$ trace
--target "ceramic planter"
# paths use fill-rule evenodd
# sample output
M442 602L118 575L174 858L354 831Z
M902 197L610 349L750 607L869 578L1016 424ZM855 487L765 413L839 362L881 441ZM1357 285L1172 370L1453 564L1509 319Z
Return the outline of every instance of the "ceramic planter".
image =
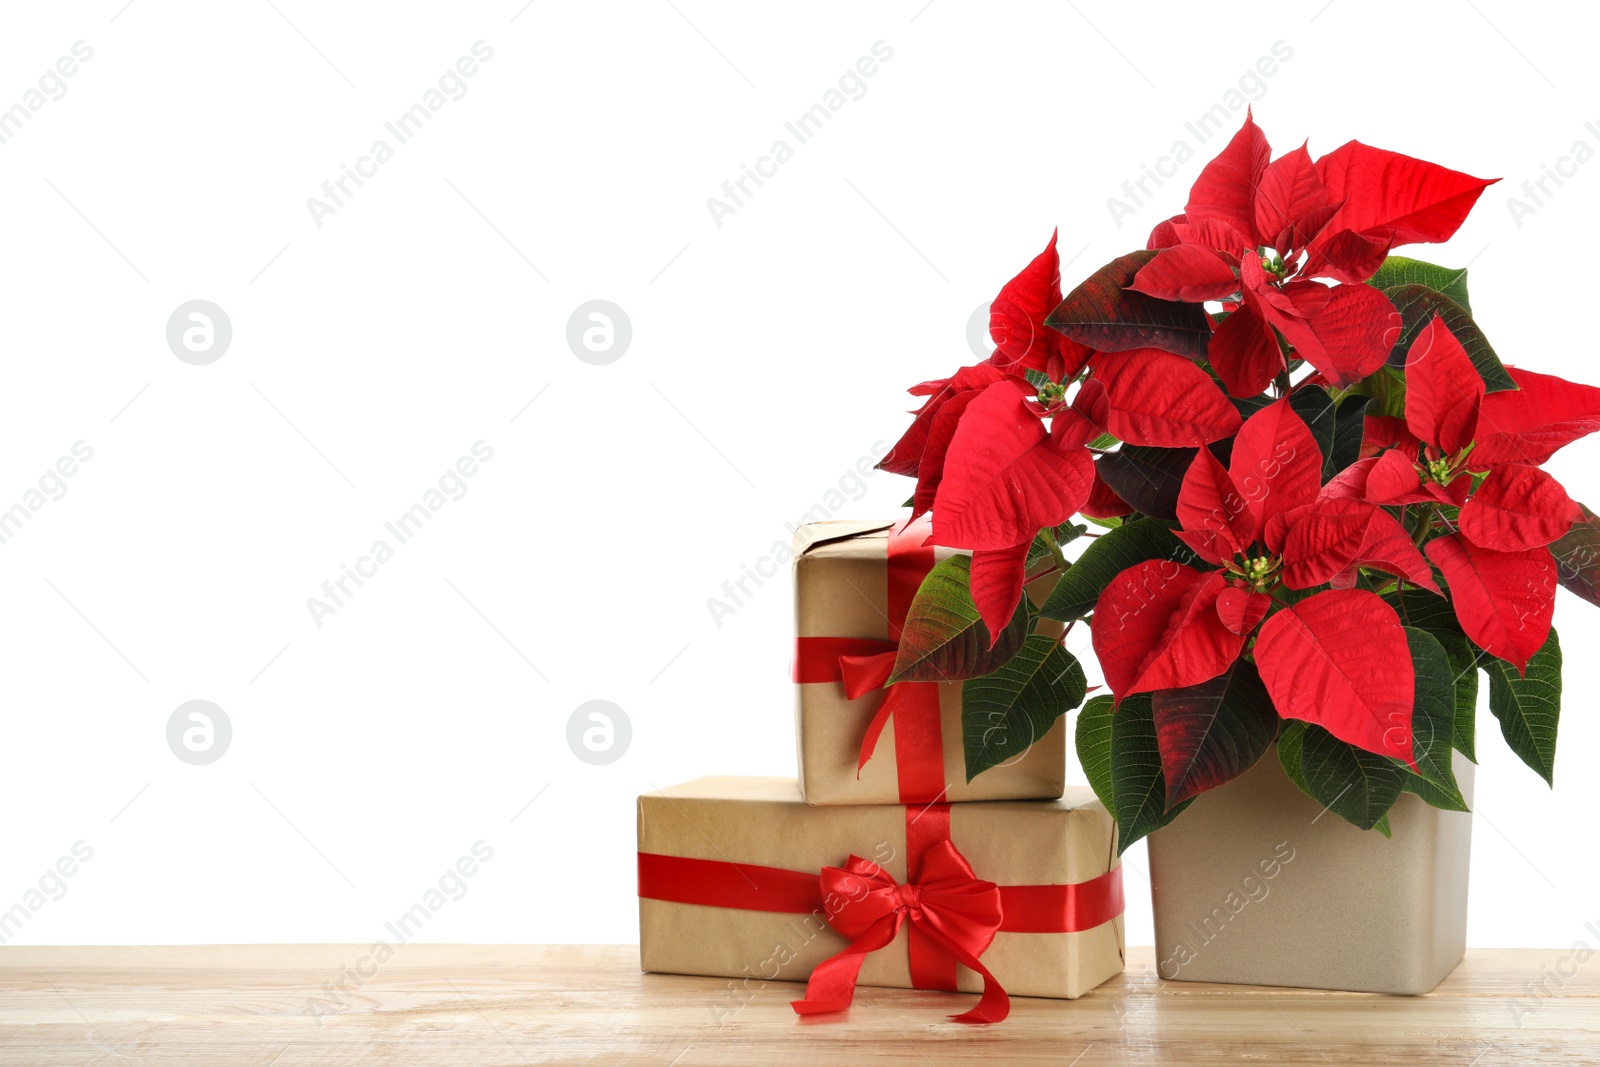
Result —
M1302 793L1285 775L1273 750L1245 775L1201 795L1175 822L1148 837L1159 975L1167 979L1419 995L1431 990L1463 959L1472 815L1435 809L1411 794L1402 794L1389 814L1394 837L1359 830ZM1464 796L1471 802L1473 765L1457 753L1454 767Z

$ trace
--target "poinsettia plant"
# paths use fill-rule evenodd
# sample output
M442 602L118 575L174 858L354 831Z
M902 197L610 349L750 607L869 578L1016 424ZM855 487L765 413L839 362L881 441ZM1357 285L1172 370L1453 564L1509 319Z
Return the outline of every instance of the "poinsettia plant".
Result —
M1063 295L1055 236L991 304L992 357L909 390L925 401L880 468L916 478L913 512L931 512L932 543L968 551L935 565L911 606L892 682L963 679L968 777L1013 758L1064 714L1078 707L1077 750L1092 784L1120 823L1122 848L1175 818L1197 795L1239 775L1272 752L1301 789L1357 826L1388 832L1387 811L1404 791L1444 809L1467 810L1452 768L1454 751L1476 760L1475 715L1481 678L1507 744L1552 783L1561 683L1561 647L1550 622L1558 584L1600 606L1600 522L1541 467L1559 448L1600 428L1600 389L1504 364L1474 319L1464 271L1395 255L1396 248L1450 239L1490 181L1354 141L1314 160L1303 145L1274 159L1263 133L1251 118L1197 178L1183 213L1156 225L1146 248L1116 258ZM1087 625L1107 692L1094 694L1062 634Z

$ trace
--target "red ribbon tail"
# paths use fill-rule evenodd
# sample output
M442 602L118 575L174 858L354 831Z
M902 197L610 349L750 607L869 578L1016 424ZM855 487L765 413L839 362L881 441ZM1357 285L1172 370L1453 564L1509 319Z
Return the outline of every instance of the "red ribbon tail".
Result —
M966 1024L987 1024L1003 1022L1008 1016L1010 1008L1009 996L997 980L980 964L976 966L967 964L984 978L984 989L978 1004L966 1012L948 1016L954 1021Z
M949 1016L954 1021L967 1024L985 1024L1001 1022L1009 1016L1010 999L999 981L985 968L977 957L954 942L929 924L920 924L925 934L948 951L956 960L980 975L984 984L982 993L977 1004L966 1012Z
M892 645L887 651L873 654L842 654L839 659L839 674L848 699L854 701L871 692L884 688L893 672L897 657L897 652Z
M860 970L867 954L883 947L893 940L900 923L893 917L886 917L887 921L880 921L840 952L824 961L814 969L808 981L805 999L790 1002L793 1010L801 1016L843 1011L851 1005Z
M888 689L877 711L870 722L864 736L860 750L858 764L858 777L874 754L875 748L897 705L901 692L900 687L896 686Z

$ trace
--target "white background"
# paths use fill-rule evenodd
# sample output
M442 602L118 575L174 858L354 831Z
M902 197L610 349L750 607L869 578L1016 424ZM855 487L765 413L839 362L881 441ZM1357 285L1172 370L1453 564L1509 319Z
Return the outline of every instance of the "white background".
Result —
M480 839L494 854L426 927L428 941L634 941L633 796L702 773L793 774L787 572L715 625L706 604L845 478L848 517L879 517L907 496L907 482L880 473L855 486L848 472L906 425L904 387L970 362L967 319L1060 228L1069 281L1134 246L1181 202L1213 143L1119 228L1106 206L1282 40L1293 57L1246 90L1279 152L1309 136L1315 154L1355 137L1471 172L1503 176L1450 247L1417 252L1470 270L1477 316L1507 361L1595 382L1591 289L1600 162L1586 166L1518 226L1506 199L1583 139L1598 148L1593 15L1563 8L1560 24L1514 2L1237 4L1216 18L1187 3L718 5L707 0L348 5L103 0L77 5L10 5L0 43L0 107L14 103L80 39L94 55L1 149L0 508L14 504L80 439L94 455L0 550L5 692L0 770L0 910L81 840L94 852L14 942L372 941ZM1596 919L1591 767L1600 757L1600 613L1563 592L1556 619L1567 649L1566 704L1554 793L1513 758L1483 711L1470 938L1475 945L1570 945ZM417 536L318 628L306 603L481 439L494 455ZM319 229L305 203L367 148L480 39L494 58ZM879 40L894 54L830 122L719 228L705 202L758 157ZM187 766L166 747L167 717L189 699L214 700L232 719L232 747L212 766ZM609 767L580 763L565 742L568 715L589 699L614 700L632 720L632 747ZM229 351L208 367L179 362L164 340L168 315L196 297L224 307L235 331ZM566 347L568 315L596 297L626 309L634 339L616 363L589 366ZM1572 446L1552 467L1579 498L1600 499L1600 440ZM1130 872L1130 943L1151 941L1145 880Z

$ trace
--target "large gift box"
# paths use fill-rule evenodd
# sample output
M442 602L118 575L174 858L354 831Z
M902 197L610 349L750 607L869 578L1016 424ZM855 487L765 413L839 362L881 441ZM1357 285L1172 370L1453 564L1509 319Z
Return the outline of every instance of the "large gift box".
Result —
M1124 969L1123 890L1112 819L1089 789L1074 787L1056 801L819 807L806 804L792 778L709 777L639 797L638 824L641 965L647 971L731 978L710 997L714 1016L731 1014L766 982L811 980L799 1013L839 1010L847 1005L856 984L984 992L963 1021L997 1021L1005 1015L1008 994L1075 999Z
M794 537L794 562L796 722L801 786L807 802L815 805L916 803L1060 798L1065 784L1066 730L1059 720L1021 755L966 779L961 682L902 682L883 690L902 626L918 587L937 559L953 553L924 545L931 529L925 519L916 523L832 521L801 526ZM1028 594L1038 600L1046 591L1031 587Z

